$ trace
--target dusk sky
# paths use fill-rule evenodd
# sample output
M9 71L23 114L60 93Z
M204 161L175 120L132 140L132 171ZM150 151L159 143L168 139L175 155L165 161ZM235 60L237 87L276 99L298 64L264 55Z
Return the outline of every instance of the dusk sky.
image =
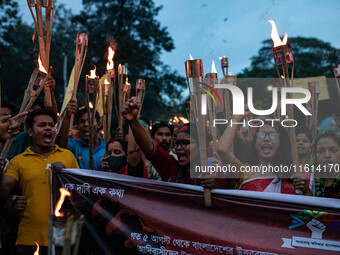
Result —
M182 75L185 76L184 62L189 59L189 52L194 58L203 60L205 73L210 72L212 59L214 59L219 76L222 76L219 57L224 55L229 58L230 70L234 75L250 65L250 58L255 55L261 46L262 41L270 38L271 26L265 19L273 19L276 23L281 38L287 32L289 37L301 36L306 37L315 37L330 43L333 47L340 48L340 1L332 0L245 0L155 0L156 5L164 5L157 18L167 28L174 41L176 49L171 52L162 54L162 60ZM82 8L81 0L57 0L64 3L76 13ZM20 1L19 5L25 21L32 22L26 1ZM339 64L340 62L340 51L339 53Z

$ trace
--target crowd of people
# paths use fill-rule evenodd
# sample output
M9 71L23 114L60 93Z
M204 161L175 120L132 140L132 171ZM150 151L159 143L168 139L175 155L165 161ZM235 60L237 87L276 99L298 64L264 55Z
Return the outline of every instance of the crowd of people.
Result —
M288 177L270 173L266 174L245 173L238 177L230 179L227 174L213 178L190 178L190 165L200 163L199 141L195 123L190 123L175 127L164 121L156 121L150 128L147 120L139 115L141 105L134 96L122 106L121 114L126 121L129 132L118 129L113 132L111 140L106 145L101 135L101 119L97 113L92 127L93 137L89 135L88 107L84 106L78 107L76 99L70 99L66 109L66 113L58 134L55 127L57 120L57 108L54 101L52 108L45 108L43 104L36 103L30 111L15 115L15 106L8 101L2 100L0 123L0 142L14 138L11 148L6 158L1 158L2 177L0 186L1 218L0 226L1 236L0 254L33 254L36 248L35 241L40 245L40 254L47 254L48 236L48 217L50 213L51 194L50 171L60 171L64 168L90 169L89 140L93 141L93 170L104 171L161 181L199 185L209 189L234 189L335 198L340 199L340 178L339 171L332 171L326 178L318 176L310 171L292 174ZM228 126L222 133L215 152L208 161L212 164L232 165L239 169L243 166L279 166L293 165L289 135L286 128L276 124L272 125L266 122L263 126L253 129L253 140L245 136L242 127L236 125ZM321 166L329 170L330 166L340 165L340 130L336 125L322 130L320 125L319 135L313 139L310 129L300 126L296 130L296 145L298 156L298 165L312 168ZM71 135L68 133L72 114L76 114ZM53 78L49 78L47 85L53 89L55 84ZM239 122L246 116L231 116L235 122ZM19 122L25 117L25 129ZM207 139L207 144L211 144L211 140Z

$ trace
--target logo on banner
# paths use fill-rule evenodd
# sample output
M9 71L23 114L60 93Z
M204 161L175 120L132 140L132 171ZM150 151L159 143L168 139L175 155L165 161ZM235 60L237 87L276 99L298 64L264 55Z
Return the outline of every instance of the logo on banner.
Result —
M340 221L329 218L327 212L319 211L305 210L296 214L289 214L292 219L292 224L288 228L292 230L298 227L305 226L311 233L311 237L306 237L292 236L292 238L282 238L283 243L281 247L294 249L297 248L305 248L326 250L333 251L340 251L340 241L330 240L324 239L323 235L327 228L340 234Z

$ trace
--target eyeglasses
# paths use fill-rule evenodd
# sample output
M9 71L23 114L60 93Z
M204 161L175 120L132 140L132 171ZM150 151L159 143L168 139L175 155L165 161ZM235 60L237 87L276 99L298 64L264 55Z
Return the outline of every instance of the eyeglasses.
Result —
M190 144L190 140L177 140L174 142L174 146L175 148L179 147L183 149L188 145Z
M265 138L268 134L269 139L272 140L277 140L279 137L279 133L275 132L257 132L256 135L257 138L261 140L265 139Z

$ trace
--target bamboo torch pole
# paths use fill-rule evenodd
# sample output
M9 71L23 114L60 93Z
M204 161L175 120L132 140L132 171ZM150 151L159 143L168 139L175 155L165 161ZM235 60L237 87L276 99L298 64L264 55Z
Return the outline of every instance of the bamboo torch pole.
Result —
M276 28L274 20L268 20L272 26L272 31L271 36L274 42L273 53L276 68L278 72L279 81L282 77L284 87L293 87L294 69L294 61L291 47L287 42L288 38L287 33L282 42L279 36ZM288 131L290 136L291 150L294 165L298 165L298 158L296 144L296 140L295 127L290 127ZM289 104L287 107L288 109L286 118L287 117L290 119L294 119L293 105ZM291 65L291 72L289 75L289 70L288 66L289 62ZM292 97L291 93L287 95L290 100ZM278 70L280 65L282 69L282 73Z
M72 99L76 99L77 94L77 90L80 77L82 70L86 57L88 45L88 35L85 33L79 33L77 34L76 45L75 57L74 72L74 82L72 95ZM72 113L70 121L69 134L71 134L74 120L74 116Z
M337 85L338 93L340 99L340 87L338 79L340 76L340 64L336 66L333 68L333 70L334 74L336 83Z
M209 114L209 130L213 140L212 142L213 144L213 152L214 156L217 151L217 131L216 127L213 127L213 123L216 118L216 107L217 103L216 101L217 91L216 93L210 93L210 96L209 96L207 101ZM215 84L218 84L218 79L217 72L214 61L213 59L212 62L211 73L207 73L205 77L205 82L203 87L207 87L205 88L208 92L208 89L212 90L212 92L215 92L214 89ZM221 104L223 103L220 100Z
M145 84L145 80L143 79L137 79L136 82L136 94L138 101L140 104L140 108L139 115L140 115L142 108L144 100L146 88Z
M104 118L106 122L106 128L105 126L106 131L106 133L104 129L105 142L108 143L111 137L111 130L112 112L112 108L113 100L115 97L115 78L114 63L113 59L115 52L113 48L109 46L108 51L108 58L106 76L107 74L107 85L105 85L107 90L106 107L107 112L106 117L104 114ZM116 110L116 117L117 115L117 108L115 108ZM116 105L115 103L115 107L117 107Z
M95 69L90 71L91 75L86 75L86 84L85 88L86 92L86 104L88 112L89 130L89 161L90 169L94 170L93 169L93 156L94 146L93 142L95 134L93 132L93 127L95 119L96 108L97 102L97 98L99 90L99 77L95 75L96 67Z
M201 96L200 84L203 80L203 65L202 60L198 59L193 59L185 62L186 74L190 95L193 106L193 115L190 122L196 124L199 143L199 149L200 159L196 162L190 162L192 168L194 163L195 164L199 163L204 166L207 166L206 138L206 116L201 113L202 98L204 99L205 94ZM212 206L211 193L211 189L204 188L204 195L205 205L209 207ZM192 161L192 159L189 160Z
M118 128L122 131L123 129L124 121L123 117L121 113L121 109L123 102L123 89L127 75L127 67L123 65L119 64L118 69L118 109Z
M49 69L49 60L51 39L53 19L54 4L54 0L46 0L42 1L36 0L27 0L28 6L35 24L38 37L39 47L39 52L43 66L46 70ZM44 87L45 97L45 107L52 107L51 91L49 87ZM45 9L45 21L43 23L42 10ZM34 16L33 7L35 10L35 14ZM45 22L45 34L44 31L44 24Z
M43 89L48 77L52 71L52 67L51 69L50 67L49 74L47 72L43 67L40 61L38 61L39 63L39 69L34 69L33 73L32 74L28 85L26 91L21 107L19 113L21 113L30 109L42 90ZM14 138L6 140L6 141L3 148L2 147L1 155L3 159L7 158L11 145L13 141L13 139ZM34 83L37 87L36 91L32 88L34 88Z

